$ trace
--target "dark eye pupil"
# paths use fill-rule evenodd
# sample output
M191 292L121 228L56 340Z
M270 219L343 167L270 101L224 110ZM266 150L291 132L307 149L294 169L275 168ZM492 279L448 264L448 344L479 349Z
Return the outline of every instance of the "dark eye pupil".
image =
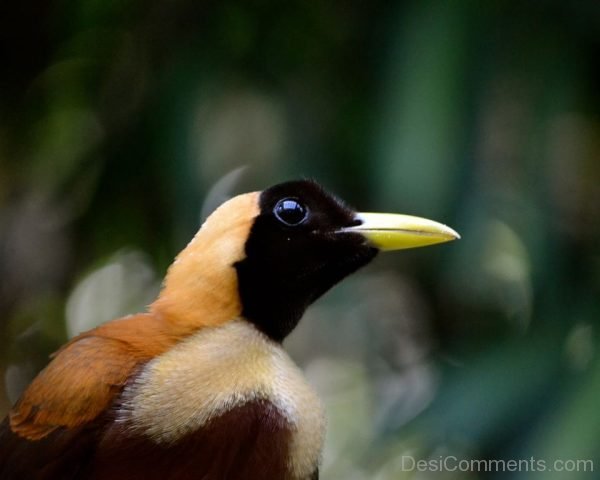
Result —
M275 216L282 222L288 225L293 226L300 224L307 218L307 208L296 200L287 198L279 201L276 205L274 209Z

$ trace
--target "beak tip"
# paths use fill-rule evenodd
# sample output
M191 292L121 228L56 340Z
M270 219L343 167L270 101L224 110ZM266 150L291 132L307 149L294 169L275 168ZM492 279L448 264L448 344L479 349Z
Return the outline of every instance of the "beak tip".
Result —
M447 226L445 227L448 229L448 233L450 238L448 240L450 241L459 240L461 239L461 235L453 229Z

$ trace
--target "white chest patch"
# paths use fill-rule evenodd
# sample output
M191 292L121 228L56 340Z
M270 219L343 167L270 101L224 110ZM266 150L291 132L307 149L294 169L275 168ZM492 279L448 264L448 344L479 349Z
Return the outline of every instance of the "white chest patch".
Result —
M290 451L290 470L298 479L310 475L319 461L324 438L325 422L321 402L298 368L280 345L270 340L245 320L236 320L218 327L203 329L146 365L136 381L125 389L123 406L118 419L134 426L157 443L171 443L199 429L209 421L234 407L256 399L269 400L287 420L292 427Z

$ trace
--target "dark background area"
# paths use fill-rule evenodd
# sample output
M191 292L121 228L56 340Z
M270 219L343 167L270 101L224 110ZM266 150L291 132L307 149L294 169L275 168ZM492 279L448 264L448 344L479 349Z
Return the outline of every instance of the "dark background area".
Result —
M533 472L414 472L402 458L513 459L567 460L592 459L596 472L544 472L543 478L600 478L600 359L598 355L600 306L600 8L598 1L491 1L333 2L84 0L4 2L0 5L0 368L0 413L5 413L25 385L67 337L116 316L141 310L154 298L168 264L196 231L203 217L225 197L298 177L313 177L363 211L394 211L424 216L449 224L461 233L462 241L431 248L388 254L338 287L313 306L287 345L326 401L330 423L323 467L324 479L481 478L538 478Z

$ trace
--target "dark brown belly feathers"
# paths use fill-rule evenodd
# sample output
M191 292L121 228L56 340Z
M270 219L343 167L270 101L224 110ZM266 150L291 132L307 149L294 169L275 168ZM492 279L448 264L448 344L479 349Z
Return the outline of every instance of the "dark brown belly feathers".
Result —
M256 400L236 407L213 419L196 432L188 433L173 443L159 444L144 436L132 436L126 424L113 423L101 440L94 461L90 466L91 470L90 479L99 480L193 480L222 480L226 479L247 480L293 479L288 467L291 427L283 415L268 401Z

